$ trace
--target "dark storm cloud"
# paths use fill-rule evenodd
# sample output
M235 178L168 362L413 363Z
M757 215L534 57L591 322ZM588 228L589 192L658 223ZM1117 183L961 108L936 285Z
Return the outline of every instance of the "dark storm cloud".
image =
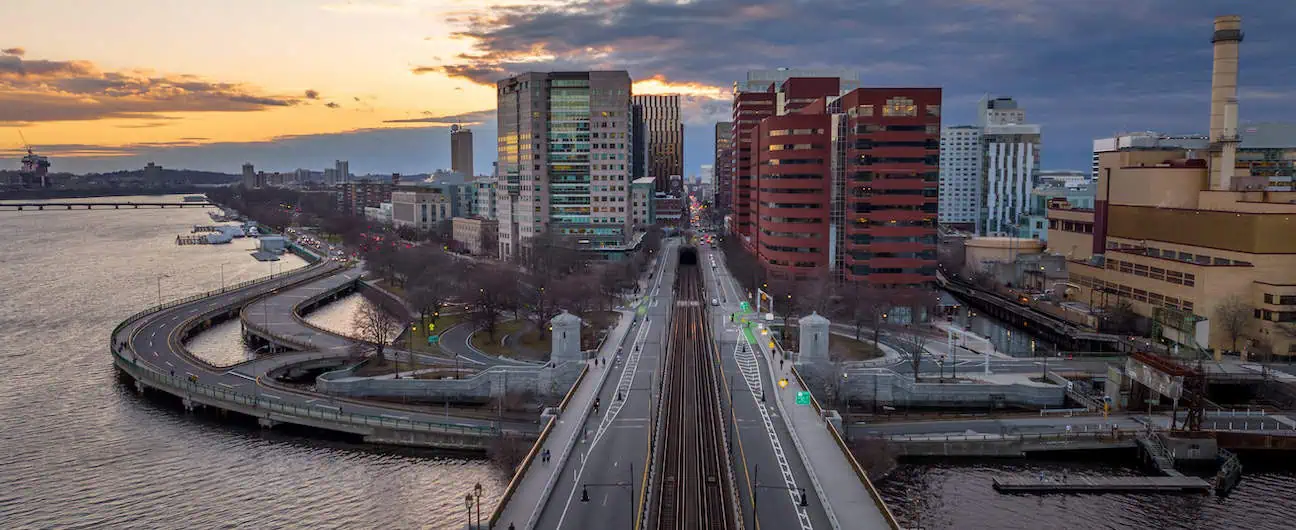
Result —
M17 56L24 56L26 52L24 48L18 47L13 47L0 50L0 54L10 55Z
M12 54L0 56L0 123L70 120L90 120L106 118L157 118L157 113L207 111L254 111L300 104L317 91L307 90L305 98L265 94L252 87L234 83L218 82L187 75L161 76L139 71L101 71L92 62L84 61L28 60Z
M1293 91L1289 75L1290 29L1296 22L1291 0L1256 0L1243 3L1227 0L1096 0L1074 1L1028 0L702 0L686 3L628 0L547 5L515 5L459 14L460 36L473 44L472 50L445 63L416 67L415 72L435 72L488 85L506 75L520 71L609 67L629 70L636 79L660 74L674 82L695 82L721 87L743 78L748 70L780 67L845 69L859 72L866 86L942 86L945 92L945 123L972 122L976 99L984 94L1013 96L1027 109L1028 119L1045 126L1045 165L1083 166L1089 140L1123 130L1158 129L1168 132L1202 132L1207 126L1212 17L1222 14L1242 14L1247 37L1241 50L1242 119L1296 119L1292 106L1283 104ZM692 134L689 142L711 141Z
M306 99L315 100L319 99L319 91L311 89L306 90L304 95Z

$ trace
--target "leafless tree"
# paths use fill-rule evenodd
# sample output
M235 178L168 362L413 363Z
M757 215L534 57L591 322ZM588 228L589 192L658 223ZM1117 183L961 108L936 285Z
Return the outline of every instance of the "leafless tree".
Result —
M1238 351L1238 342L1247 332L1248 325L1253 318L1254 308L1242 296L1234 294L1224 299L1216 309L1214 317L1218 320L1221 329L1230 340L1232 351Z
M495 257L498 253L498 230L484 229L480 231L480 239L479 243L481 248L479 255L486 257Z
M803 312L817 312L821 314L829 314L837 306L839 301L844 300L838 291L840 286L834 279L831 273L827 271L822 271L809 277L797 281L795 296L800 299L798 305Z
M875 349L879 348L880 337L891 302L885 290L877 288L863 282L849 284L846 292L844 305L847 309L849 318L855 329L855 340L859 340L863 328L866 324L871 327L873 344Z
M910 324L903 327L901 332L902 342L907 354L909 354L913 371L914 381L919 383L920 379L922 357L925 352L925 347L928 341L928 336L920 331L918 325Z
M514 275L499 267L479 267L476 273L476 292L467 293L474 305L473 320L478 327L485 329L493 338L496 325L501 315L507 311L512 311L519 307L518 295L518 286Z
M394 315L386 311L380 306L366 299L353 317L354 338L360 350L365 353L371 353L377 365L385 364L384 351L400 333L404 324Z

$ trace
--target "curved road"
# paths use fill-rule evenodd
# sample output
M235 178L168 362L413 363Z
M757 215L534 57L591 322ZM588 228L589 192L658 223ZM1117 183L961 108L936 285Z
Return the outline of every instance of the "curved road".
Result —
M316 407L323 412L380 416L388 419L446 423L468 427L496 426L534 430L533 423L499 422L469 418L460 418L376 403L332 399L328 396L267 386L259 382L259 376L272 368L323 356L318 352L294 352L270 355L226 369L215 368L187 354L180 343L178 330L185 321L205 314L245 303L248 299L284 288L285 294L322 286L335 281L353 281L357 272L329 262L288 273L281 278L193 301L146 316L122 328L114 337L114 344L128 343L129 348L123 355L160 374L187 377L201 384L220 388L269 402L302 407ZM335 335L316 332L315 341L330 356L336 356L334 339L343 340ZM307 278L317 278L298 287L290 285ZM295 320L285 312L281 318Z

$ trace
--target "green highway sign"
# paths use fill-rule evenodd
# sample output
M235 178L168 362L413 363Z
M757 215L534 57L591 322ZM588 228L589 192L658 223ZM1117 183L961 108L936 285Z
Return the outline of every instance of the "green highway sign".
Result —
M809 405L811 400L810 392L806 391L799 391L796 396L796 404L801 405Z
M429 345L436 344L439 342L439 335L431 335L427 337L427 341Z

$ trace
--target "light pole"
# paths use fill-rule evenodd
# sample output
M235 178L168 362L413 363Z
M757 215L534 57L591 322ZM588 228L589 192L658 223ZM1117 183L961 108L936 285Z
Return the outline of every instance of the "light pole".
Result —
M474 490L475 501L477 512L477 529L480 530L481 526L481 498L483 490L483 486L479 483L475 483Z
M603 483L588 483L582 484L582 493L580 502L585 503L590 502L587 487L608 487L625 488L629 493L629 507L628 514L630 518L628 528L635 529L635 504L634 477L634 467L632 462L629 467L629 474L630 480L627 482Z
M470 493L465 495L464 499L465 505L467 512L467 525L469 528L473 527L472 510L473 505L474 501L473 495Z
M220 266L221 291L223 292L225 287L224 274L224 263L221 263Z
M168 276L164 274L159 274L157 277L157 286L158 306L162 306L161 278Z

